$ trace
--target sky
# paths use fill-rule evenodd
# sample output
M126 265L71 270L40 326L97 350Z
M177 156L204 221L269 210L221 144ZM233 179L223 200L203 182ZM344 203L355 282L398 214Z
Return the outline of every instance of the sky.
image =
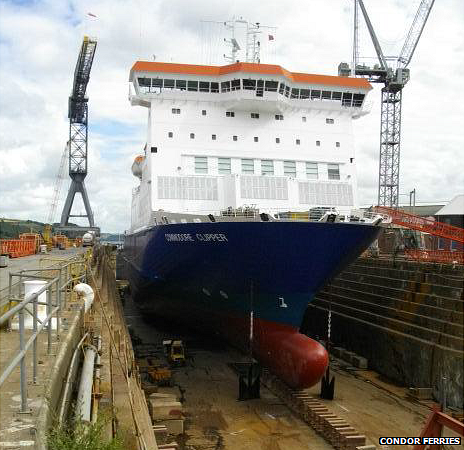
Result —
M89 145L87 187L96 222L104 232L121 232L129 228L131 192L137 183L130 170L134 156L141 152L145 142L147 115L145 107L131 107L128 98L128 79L130 68L136 60L154 60L198 64L225 64L221 42L227 35L209 21L225 21L237 15L271 27L274 39L263 45L262 62L279 64L290 71L336 75L338 63L352 59L352 0L240 0L225 2L209 0L0 0L0 217L47 221L61 155L68 137L67 105L75 66L83 35L97 37L98 44L87 92L89 99ZM403 107L400 182L400 202L407 203L411 189L416 189L416 202L443 203L464 192L464 2L460 0L437 0L410 65L411 79L403 91ZM380 85L375 85L369 96L372 107L371 114L354 121L360 201L362 205L375 204L377 199L380 109ZM419 0L364 0L385 55L398 55L419 4ZM360 34L360 61L373 64L375 54L367 32L361 21ZM66 175L54 220L59 220L69 182ZM78 195L73 214L85 211Z

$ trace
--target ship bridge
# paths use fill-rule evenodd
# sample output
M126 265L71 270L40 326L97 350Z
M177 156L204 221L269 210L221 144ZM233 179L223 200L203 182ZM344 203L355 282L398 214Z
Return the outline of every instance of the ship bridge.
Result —
M133 105L149 106L151 99L206 101L218 103L227 108L249 111L257 110L279 113L293 108L337 110L341 107L350 111L353 117L357 117L368 112L364 104L366 94L372 87L366 80L346 77L298 73L291 72L277 65L238 62L233 64L222 66L213 66L137 61L131 69L130 80L132 87L130 98Z

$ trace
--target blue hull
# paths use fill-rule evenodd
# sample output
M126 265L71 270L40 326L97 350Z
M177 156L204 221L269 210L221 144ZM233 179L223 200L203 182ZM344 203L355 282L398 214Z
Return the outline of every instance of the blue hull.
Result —
M156 313L189 322L193 325L214 327L220 333L226 317L237 319L248 317L252 308L256 318L298 329L308 304L321 286L359 256L378 235L380 228L368 225L335 223L280 222L219 222L159 225L126 237L124 250L128 265L128 276L135 299L141 306Z

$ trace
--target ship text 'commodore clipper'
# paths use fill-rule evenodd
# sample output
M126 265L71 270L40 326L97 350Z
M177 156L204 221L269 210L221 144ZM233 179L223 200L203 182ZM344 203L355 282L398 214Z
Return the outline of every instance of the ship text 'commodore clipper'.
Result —
M130 71L130 102L148 109L147 141L143 154L136 157L131 170L141 183L133 192L131 226L125 237L125 252L134 300L143 308L162 316L180 319L198 328L220 334L234 345L248 350L252 328L252 349L255 357L292 387L303 388L316 384L325 372L328 362L327 353L323 345L298 332L308 304L321 286L355 259L378 236L380 219L353 219L350 212L357 207L355 155L351 121L366 113L365 98L371 87L367 80L344 77L293 73L277 65L238 62L223 66L213 66L137 61Z

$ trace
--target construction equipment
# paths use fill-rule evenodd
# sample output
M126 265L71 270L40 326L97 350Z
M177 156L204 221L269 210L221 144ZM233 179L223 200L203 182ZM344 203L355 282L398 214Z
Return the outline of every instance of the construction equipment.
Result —
M94 39L84 36L80 52L74 74L74 79L72 92L69 98L68 116L70 121L69 134L69 174L71 178L71 182L61 217L60 228L66 231L70 217L83 217L88 219L89 227L85 227L86 230L92 229L98 232L94 225L94 219L84 182L87 172L88 105L88 98L86 95L86 90L90 77L90 73L93 61L97 43ZM71 211L75 196L78 192L81 194L85 208L86 214L76 215L71 215Z
M371 82L384 84L381 93L380 155L379 168L378 205L394 207L398 205L399 187L400 148L402 90L410 78L410 72L407 67L411 60L435 0L422 0L403 46L399 58L389 58L385 57L362 0L354 0L354 23L353 60L350 68L347 63L340 63L339 68L339 76L358 76L365 77ZM379 63L371 67L364 65L358 65L358 3L364 17ZM388 63L390 59L396 60L396 68Z
M172 374L171 370L167 367L161 366L155 366L147 368L147 372L154 382L159 386L172 386L173 383L172 378Z
M163 340L163 347L168 360L172 365L177 366L185 366L185 351L183 343L181 340Z
M59 167L55 182L52 201L50 205L50 208L46 223L43 230L42 236L47 246L47 250L50 251L53 245L52 238L52 225L54 221L57 205L61 188L62 182L64 178L64 170L66 158L69 150L69 141L68 141L62 153Z

